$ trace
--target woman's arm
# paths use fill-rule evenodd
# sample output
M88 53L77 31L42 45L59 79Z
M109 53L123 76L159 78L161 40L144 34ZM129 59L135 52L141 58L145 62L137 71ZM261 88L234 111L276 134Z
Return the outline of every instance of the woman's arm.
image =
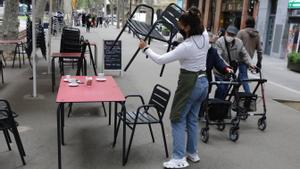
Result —
M187 55L187 52L184 44L182 43L178 45L175 49L167 53L161 55L156 53L153 51L148 47L147 47L143 44L140 44L142 43L146 43L142 41L140 43L139 47L143 49L145 54L149 56L154 62L161 65L164 64L169 63L174 61L179 60L183 58Z

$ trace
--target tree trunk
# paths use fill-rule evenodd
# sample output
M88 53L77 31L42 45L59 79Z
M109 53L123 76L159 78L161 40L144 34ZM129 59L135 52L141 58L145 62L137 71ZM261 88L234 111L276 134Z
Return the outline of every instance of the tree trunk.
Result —
M47 4L48 1L46 0L36 0L36 21L42 21L43 19L44 14L45 10L45 8Z
M17 39L18 34L19 30L18 31L19 26L18 13L18 8L19 0L6 0L5 3L4 15L1 34L1 38L6 39Z

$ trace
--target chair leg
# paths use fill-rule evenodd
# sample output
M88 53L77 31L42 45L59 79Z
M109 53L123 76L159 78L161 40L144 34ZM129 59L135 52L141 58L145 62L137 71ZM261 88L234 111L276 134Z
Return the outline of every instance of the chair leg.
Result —
M26 52L26 53L30 67L32 68L31 58L31 54L29 54ZM25 50L26 51L26 47Z
M133 139L134 134L135 132L136 124L133 124L133 126L130 138L129 143L127 150L126 156L125 159L125 163L127 163L130 151Z
M8 131L10 130L6 130L7 135L9 143L12 143L12 141Z
M2 85L4 83L4 79L3 70L3 64L1 59L0 62L0 70L2 82Z
M17 45L16 45L14 53L13 62L12 67L14 68L15 61L17 53Z
M20 44L17 44L18 48L17 49L18 53L17 51L19 63L19 67L20 69L22 64L21 61L21 57Z
M103 112L104 110L105 117L107 117L107 114L106 109L104 103L105 102L102 102Z
M113 147L115 147L116 142L119 130L121 121L121 118L119 118L116 130L116 133L113 144Z
M12 129L13 134L15 138L17 145L20 155L23 165L27 165L26 164L24 157L26 155L23 147L22 142L20 138L20 136L16 126L15 125Z
M72 107L73 103L69 103L69 107L68 116L67 117L69 118L72 111Z
M25 61L24 48L25 50L23 42L21 42L21 49L22 55L23 65L25 65Z
M1 52L3 63L5 64L3 64L5 68L6 64L6 60L4 56L3 51Z
M5 138L9 151L11 151L11 145L10 147L11 140L9 136L9 134L7 130L5 129L4 128L3 133Z
M151 136L153 143L155 142L155 141L152 129L151 124L148 124Z
M162 122L160 122L162 132L164 145L166 156L168 159L169 155L167 145L166 140L164 128L164 126Z

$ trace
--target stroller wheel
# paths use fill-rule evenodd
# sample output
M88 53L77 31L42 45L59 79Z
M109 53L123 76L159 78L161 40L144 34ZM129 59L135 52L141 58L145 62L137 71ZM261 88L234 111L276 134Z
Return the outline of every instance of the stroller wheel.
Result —
M234 127L231 127L229 133L229 137L231 141L236 142L238 140L239 136L238 130Z
M262 131L264 131L265 130L267 126L266 119L264 118L260 118L258 121L257 126L258 124L258 129Z
M217 125L217 129L220 131L223 131L225 128L225 123L222 121L219 122L221 123Z
M238 118L234 118L231 120L231 124L234 125L238 125L239 123L239 119Z
M208 128L202 128L201 131L201 140L205 143L207 143L209 138Z

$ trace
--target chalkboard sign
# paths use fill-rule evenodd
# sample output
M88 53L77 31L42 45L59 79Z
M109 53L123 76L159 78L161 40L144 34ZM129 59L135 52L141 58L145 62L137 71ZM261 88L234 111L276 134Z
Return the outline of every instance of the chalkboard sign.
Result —
M118 41L112 49L111 48L113 44L114 40L104 40L104 69L107 70L120 70L122 69L121 54L122 49L121 46L121 41Z

